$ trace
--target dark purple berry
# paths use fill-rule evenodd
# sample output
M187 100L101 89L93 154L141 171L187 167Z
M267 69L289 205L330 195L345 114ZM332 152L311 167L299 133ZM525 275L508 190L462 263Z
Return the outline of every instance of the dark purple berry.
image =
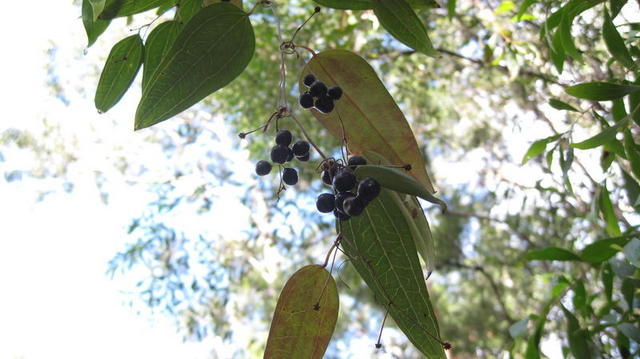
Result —
M357 196L352 192L346 191L348 192L339 192L339 193L335 195L335 206L338 211L345 212L343 205L345 199L352 197L353 197Z
M317 79L310 87L309 93L314 97L318 97L326 95L328 90L326 85L322 82L318 80Z
M303 140L298 140L292 147L292 148L294 155L299 157L309 153L310 147L309 143L308 142Z
M335 207L335 196L332 194L328 193L325 193L321 194L317 197L316 206L319 211L323 213L327 213L333 211Z
M304 76L303 82L305 86L309 87L316 81L316 77L312 74L308 74Z
M319 111L326 114L332 112L335 106L333 100L327 95L323 95L316 99L315 104L315 108Z
M343 221L349 220L351 217L348 215L336 209L335 208L333 212L335 217L340 220Z
M271 163L268 162L263 160L261 160L257 162L256 166L255 171L257 175L262 176L266 175L271 172L272 167Z
M304 93L300 95L299 99L299 103L304 109L308 109L314 106L314 100L312 95L307 91L304 92Z
M289 148L287 148L288 152L287 158L286 162L290 162L293 159L294 155L293 151Z
M288 185L295 185L298 181L298 176L297 171L293 168L284 168L282 176L283 181Z
M335 175L332 182L334 189L338 192L343 192L351 190L356 184L356 177L351 171L347 170L342 170Z
M351 168L355 168L355 166L364 165L368 164L367 163L366 159L364 157L355 155L357 156L353 156L348 159L348 166Z
M304 162L308 161L310 158L310 154L308 151L305 155L301 156L296 156L296 157L299 161Z
M327 92L328 96L332 98L334 100L338 100L341 98L342 94L343 93L341 88L338 86L333 86L329 88Z
M323 171L321 176L323 183L329 186L332 186L332 177L329 171L325 170L326 171Z
M290 131L285 129L281 129L283 130L279 130L275 138L276 144L287 146L292 142L292 135Z
M272 148L270 155L272 162L282 164L286 162L289 155L289 148L284 145L278 144Z
M364 201L360 197L356 196L357 197L352 197L346 198L343 202L344 212L348 215L352 217L360 215L363 212L366 205Z
M369 202L376 198L379 194L381 190L380 184L373 178L368 177L360 181L357 192L359 197L363 200Z

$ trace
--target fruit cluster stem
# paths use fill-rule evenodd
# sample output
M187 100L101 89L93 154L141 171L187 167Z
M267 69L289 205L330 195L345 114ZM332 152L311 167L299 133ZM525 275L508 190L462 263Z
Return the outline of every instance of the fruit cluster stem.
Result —
M313 147L323 159L323 160L327 160L327 158L325 155L312 140L305 130L303 126L292 113L290 116L294 121L300 129L303 134L305 138Z

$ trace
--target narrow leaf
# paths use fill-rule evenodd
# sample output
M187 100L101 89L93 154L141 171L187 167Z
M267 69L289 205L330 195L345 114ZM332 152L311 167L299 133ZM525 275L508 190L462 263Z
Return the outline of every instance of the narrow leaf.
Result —
M373 8L372 0L313 0L320 5L331 8L339 9L364 10L368 10Z
M549 100L549 104L554 108L560 110L565 110L569 111L580 112L579 110L572 106L568 104L567 103L555 98L553 98Z
M403 114L370 65L358 55L345 50L329 50L316 55L307 63L300 77L312 73L328 86L340 86L344 93L341 99L336 102L336 109L328 114L323 114L315 110L311 112L321 124L337 139L342 139L341 120L344 125L345 135L351 152L355 154L363 154L367 151L376 152L395 164L409 164L412 169L410 174L431 192L435 192L426 170L424 161L413 133ZM300 88L305 88L301 81Z
M447 16L450 21L455 15L456 13L456 0L447 0Z
M640 268L640 239L634 238L628 243L624 247L624 253L627 260L635 267Z
M373 9L381 24L388 32L401 42L410 47L429 56L436 57L440 56L434 48L429 37L425 26L415 13L409 4L404 0L373 0L374 7Z
M94 9L90 0L83 0L82 5L82 19L86 34L87 34L88 44L89 47L94 44L97 39L106 29L109 26L110 22L109 20L99 20L95 14Z
M103 113L107 111L117 103L125 93L133 81L142 63L143 57L143 45L141 37L137 34L126 38L114 45L108 57L102 72L97 88L94 101L98 111Z
M562 44L561 31L556 31L552 39L550 49L550 53L551 59L557 71L561 74L563 71L563 67L565 59L565 52L564 48Z
M602 267L602 280L607 301L610 303L612 299L613 284L614 274L611 267L610 263L604 263Z
M524 0L521 4L516 15L516 18L517 20L521 20L522 16L524 15L530 6L536 2L538 1L536 0Z
M601 132L594 136L581 142L572 144L571 147L581 149L589 149L597 147L605 144L615 139L618 132L626 128L629 122L628 119L625 119L605 129Z
M622 170L623 177L628 198L629 198L629 204L633 207L637 209L640 204L640 186L633 177L626 172L627 171Z
M598 205L601 213L606 224L606 230L609 236L620 236L621 232L619 227L618 220L612 205L606 185L604 185L601 190L598 200Z
M634 325L630 323L623 323L618 325L618 329L626 336L637 343L640 343L640 329L638 329L637 325L638 324Z
M181 112L229 83L244 71L254 53L255 43L254 33L247 14L231 3L217 3L204 8L193 17L178 36L169 52L161 62L149 80L148 85L144 91L136 112L135 123L136 130L151 126L167 119Z
M561 304L560 305L567 319L567 335L570 349L575 358L580 359L587 359L591 358L588 332L580 328L579 322L575 316Z
M635 286L633 280L630 278L625 278L622 283L621 288L621 292L627 303L628 310L629 312L633 311L634 307Z
M606 46L611 54L619 63L632 70L635 66L635 63L631 57L623 40L612 21L612 20L605 6L604 13L604 22L602 31Z
M142 90L145 90L150 79L158 67L163 58L167 55L179 33L180 29L180 25L175 21L166 21L156 27L149 35L145 43L145 57L143 69Z
M581 259L579 256L566 249L555 247L548 247L543 249L529 252L525 255L525 259L530 260L544 260L567 261L580 261Z
M629 0L610 0L610 4L609 5L611 9L611 17L612 19L616 17L619 13L622 8L627 2Z
M628 95L627 99L628 99L629 108L631 112L630 116L631 116L633 120L636 124L640 125L640 91L636 91ZM636 80L636 84L640 84L640 80Z
M587 296L585 286L583 280L580 279L575 282L575 284L573 288L574 294L572 301L575 309L579 310L586 315L587 313Z
M551 142L558 140L561 136L563 135L559 134L535 141L529 148L523 157L522 161L522 165L526 164L529 160L541 154L546 150L546 146Z
M630 163L631 167L633 173L636 178L640 178L640 154L638 150L638 146L634 143L633 137L630 130L626 129L624 135L624 148L626 156Z
M264 359L289 358L300 358L321 359L324 355L335 327L339 309L339 300L335 281L329 272L320 265L309 265L300 269L288 280L280 294L272 321L264 355Z
M582 251L580 255L583 261L589 262L594 264L603 262L614 256L617 253L629 242L631 238L638 234L631 234L618 237L602 239L586 246Z
M563 177L563 181L565 188L570 194L573 193L573 190L569 175L569 171L573 162L574 156L573 148L569 147L566 151L566 156L562 146L558 146L560 167L561 167Z
M579 98L596 101L603 101L612 100L623 97L628 94L640 91L640 86L634 85L623 85L605 82L590 82L576 85L566 88L565 91L570 95Z
M146 11L157 7L163 4L167 0L107 0L104 6L104 10L99 16L100 19L112 19L118 17L123 17Z

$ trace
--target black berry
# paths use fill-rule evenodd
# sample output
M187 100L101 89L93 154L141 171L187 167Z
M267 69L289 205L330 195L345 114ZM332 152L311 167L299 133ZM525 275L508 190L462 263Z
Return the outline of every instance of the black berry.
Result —
M345 212L343 205L345 199L357 196L352 192L347 192L349 191L345 192L341 192L335 195L335 206L338 211Z
M266 175L271 172L272 167L271 163L268 162L263 160L261 160L257 162L255 171L257 175L262 176Z
M288 152L287 158L286 162L290 162L293 159L294 155L293 151L289 148L287 148Z
M333 86L328 89L328 96L332 98L334 100L338 100L341 98L342 94L343 93L341 88L338 86Z
M343 203L344 210L346 214L352 217L360 215L364 210L366 203L358 196L354 197L350 197L345 199Z
M287 146L292 142L292 135L290 131L285 129L281 129L283 130L279 130L275 138L276 144Z
M314 106L314 100L312 95L307 91L304 92L304 93L300 95L299 99L299 103L304 109L308 109Z
M360 156L353 156L348 159L348 166L350 166L352 168L359 165L366 165L367 163L366 159L364 157Z
M318 80L317 79L310 87L310 91L309 89L310 94L314 97L319 97L327 94L328 89L324 83Z
M381 190L380 184L373 178L368 177L360 181L357 192L358 192L358 197L362 198L364 201L369 202L376 198L379 194Z
M288 185L295 185L298 181L298 176L297 171L293 168L284 168L282 178L284 182Z
M321 176L323 183L329 186L332 186L332 177L329 171L325 170L326 171L323 171Z
M308 142L303 140L298 140L292 147L292 148L294 155L299 157L309 153L310 147L309 143Z
M321 194L317 197L316 206L319 211L323 213L327 213L333 211L335 207L335 196L332 194L328 193L325 193Z
M272 162L282 164L286 162L289 155L289 148L284 145L278 144L272 148L270 155Z
M323 95L318 98L317 98L315 102L315 106L317 110L323 113L329 113L333 110L335 106L333 100L327 95Z
M336 209L334 209L333 213L336 218L342 221L345 221L351 218L350 216Z
M310 158L310 154L308 151L305 155L301 156L296 156L296 157L299 161L304 162L308 161Z
M351 190L355 186L356 182L356 178L354 174L350 171L346 170L342 170L334 176L332 183L335 190L339 192L343 192Z
M316 81L316 77L312 74L309 74L305 75L303 82L307 87L309 87Z

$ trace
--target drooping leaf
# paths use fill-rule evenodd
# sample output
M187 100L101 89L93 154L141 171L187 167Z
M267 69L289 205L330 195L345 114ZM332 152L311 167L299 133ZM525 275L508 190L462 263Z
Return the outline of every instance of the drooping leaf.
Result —
M546 150L546 146L551 142L558 140L563 134L559 134L535 141L529 148L523 157L521 164L523 165L527 163L531 159L541 154Z
M567 335L570 349L575 358L580 359L588 359L592 357L591 352L588 332L585 330L580 328L579 322L575 316L561 304L560 305L567 319Z
M624 247L624 253L627 260L635 267L640 268L640 239L634 238L628 243Z
M104 6L104 9L99 16L100 19L112 19L118 17L123 17L128 16L146 11L157 7L163 4L167 0L107 0Z
M616 17L619 13L622 8L627 2L629 0L610 0L611 16L612 19Z
M336 109L329 114L323 114L315 110L311 112L321 124L337 139L342 139L341 118L344 127L349 149L353 154L364 154L366 150L376 152L395 164L411 164L411 175L426 187L431 193L435 192L425 168L425 164L412 131L403 114L370 65L358 55L345 50L329 50L318 54L309 61L303 70L301 77L311 72L328 86L339 85L344 93L340 100L336 101Z
M621 232L619 227L618 220L612 205L606 185L602 186L598 200L598 206L606 225L606 230L609 236L620 236Z
M94 11L94 7L90 0L83 0L82 5L82 19L86 34L87 34L88 44L89 47L94 44L97 39L106 29L109 26L110 22L109 20L101 20L96 18Z
M581 259L579 256L566 249L555 247L548 247L543 249L529 252L525 255L525 259L530 260L544 260L567 261L580 261Z
M145 43L145 56L143 69L142 88L144 92L150 79L160 63L167 54L171 48L180 31L180 25L175 21L166 21L156 27L149 35Z
M95 105L99 112L106 112L120 100L127 90L133 81L143 61L143 45L141 37L136 34L123 39L113 46L101 74L97 88L94 100Z
M569 111L580 112L576 108L568 104L567 103L555 98L553 98L549 100L549 104L554 108L560 110L565 110Z
M581 252L580 256L583 261L589 262L594 264L603 262L614 256L617 253L629 242L631 238L638 234L631 234L618 237L602 239L586 246Z
M369 204L362 215L340 223L344 237L342 241L343 247L360 275L375 294L380 304L389 308L389 313L399 327L416 347L428 358L445 358L443 346L431 336L439 338L439 329L420 266L408 220L399 208L402 204L397 194L389 190L383 189L378 198Z
M573 289L574 293L572 300L575 309L580 311L584 314L587 315L587 296L585 286L583 280L580 279L575 282Z
M550 53L551 59L556 69L560 75L563 71L563 69L565 58L565 52L564 48L562 44L562 40L561 35L563 34L559 31L556 31L552 38L550 46Z
M640 86L634 85L623 85L605 82L590 82L576 85L566 88L565 91L570 95L579 98L596 101L603 101L612 100L623 97L628 94L640 91Z
M147 86L144 90L136 112L135 125L136 130L151 126L167 119L181 112L229 83L244 71L254 53L255 41L253 30L247 14L231 3L217 3L206 7L196 14L180 33L169 51L150 78Z
M536 0L523 0L521 4L516 15L516 18L518 21L522 19L523 16L531 5L538 1Z
M280 294L272 321L264 355L264 359L279 359L300 358L321 359L325 353L336 324L339 308L339 300L335 281L329 272L320 265L309 265L300 269L290 277Z
M601 132L585 140L578 143L573 143L570 147L581 149L589 149L597 147L605 144L615 139L618 132L622 130L626 129L629 123L628 118L626 118L605 129Z
M602 31L606 46L613 57L621 64L629 69L633 69L636 65L629 53L624 41L613 23L605 6L604 13L604 22Z
M373 9L381 24L388 32L401 42L410 47L429 56L436 57L440 56L434 48L429 37L425 26L408 3L404 0L373 0L374 5Z

